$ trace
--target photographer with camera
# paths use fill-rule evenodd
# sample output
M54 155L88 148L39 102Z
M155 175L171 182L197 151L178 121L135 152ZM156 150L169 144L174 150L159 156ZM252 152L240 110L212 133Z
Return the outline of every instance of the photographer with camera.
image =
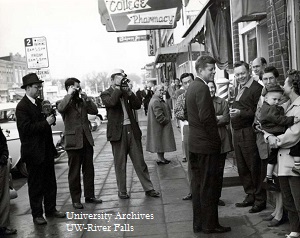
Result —
M57 152L53 142L51 126L55 121L55 116L52 114L47 116L42 113L42 100L38 98L41 90L43 81L39 80L38 76L34 73L31 73L23 77L23 85L20 87L26 91L25 95L16 107L17 126L21 143L21 158L26 164L28 175L28 188L30 204L34 223L38 225L46 224L47 222L43 216L43 199L44 201L44 210L47 217L65 218L65 214L56 210L56 200L57 188L54 165L54 157Z
M129 80L123 69L114 69L111 74L111 87L100 94L101 98L106 108L108 121L107 128L107 140L111 142L114 159L116 178L117 179L118 193L119 198L124 199L128 199L129 197L126 185L126 169L127 157L129 153L133 166L147 196L155 197L159 197L160 193L154 190L150 177L147 166L144 159L141 138L142 134L137 121L134 110L137 110L141 108L141 102L128 86Z
M81 192L80 171L82 166L85 203L102 203L102 200L95 198L94 185L94 170L93 157L94 149L93 151L94 141L89 126L88 114L95 115L98 113L97 107L87 96L85 92L82 92L79 79L74 78L68 78L65 82L65 88L68 94L58 103L57 108L62 115L65 128L65 149L68 155L68 161L69 169L68 178L73 207L77 209L83 209L83 206L81 202Z

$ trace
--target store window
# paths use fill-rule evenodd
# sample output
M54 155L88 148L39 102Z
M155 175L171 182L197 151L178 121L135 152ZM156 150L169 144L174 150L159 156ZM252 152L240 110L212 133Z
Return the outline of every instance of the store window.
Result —
M256 29L254 29L244 34L243 37L244 52L245 60L246 62L250 62L257 57L257 44Z
M240 43L240 52L241 60L245 60L244 61L249 63L255 59L257 57L264 57L268 62L268 40L267 27L266 20L265 19L261 21L243 22L239 23Z

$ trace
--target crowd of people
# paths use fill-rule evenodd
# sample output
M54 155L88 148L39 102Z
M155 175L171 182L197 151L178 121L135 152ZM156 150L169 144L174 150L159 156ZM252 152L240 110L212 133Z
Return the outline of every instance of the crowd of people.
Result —
M111 86L99 95L107 111L107 139L111 144L115 169L119 199L129 199L126 183L126 165L128 154L147 197L160 197L161 193L154 189L144 157L141 139L142 135L136 111L143 105L148 120L146 150L157 155L157 165L167 165L171 162L165 158L165 153L176 151L176 146L172 123L173 118L181 132L182 146L182 162L188 162L188 172L189 192L182 200L192 200L193 208L193 232L222 233L231 231L231 227L219 225L218 206L224 206L225 202L221 200L224 167L228 152L234 151L239 176L246 196L242 201L235 204L236 207L251 207L248 213L258 213L266 208L268 190L274 194L276 205L274 212L264 219L271 222L267 226L277 226L289 219L291 233L286 236L290 238L300 237L300 81L300 71L290 70L282 88L278 81L279 75L278 70L273 66L268 66L264 58L255 58L251 65L243 61L235 62L233 69L235 81L234 99L230 104L224 99L217 96L215 59L209 56L200 56L195 63L196 77L190 73L184 73L172 83L168 80L151 88L147 86L141 91L133 92L127 80L127 76L122 68L111 71ZM28 174L28 192L33 222L38 225L47 225L46 217L64 218L66 213L56 210L56 198L57 188L54 165L55 148L53 142L51 127L55 122L55 116L42 114L42 101L38 98L43 83L36 74L31 73L23 77L23 87L25 95L16 108L17 127L20 135L22 160L26 163ZM68 175L69 189L74 209L84 209L81 199L81 172L82 170L85 203L102 203L101 198L95 198L93 152L94 141L89 128L88 114L97 114L97 107L81 89L79 79L69 77L65 82L66 96L57 103L57 108L63 119L65 127L64 134L64 142L68 157L69 171ZM1 179L0 232L7 235L18 232L9 226L9 204L7 180ZM1 135L0 173L3 178L8 172L8 152L5 137Z

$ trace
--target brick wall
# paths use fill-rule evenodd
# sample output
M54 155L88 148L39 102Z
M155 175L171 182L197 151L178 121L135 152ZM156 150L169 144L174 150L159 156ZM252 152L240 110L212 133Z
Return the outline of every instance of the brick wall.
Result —
M281 49L280 49L277 36L275 21L276 20L273 14L273 10L270 4L270 0L266 0L267 6L267 14L268 36L268 43L269 61L268 59L269 65L275 66L279 70L280 76L279 80L281 84L284 81L283 66L281 58L282 53L284 58L285 69L287 70L289 66L288 57L288 44L286 36L287 29L286 20L286 9L285 0L274 0L275 9L278 26L278 30L280 38L281 45Z

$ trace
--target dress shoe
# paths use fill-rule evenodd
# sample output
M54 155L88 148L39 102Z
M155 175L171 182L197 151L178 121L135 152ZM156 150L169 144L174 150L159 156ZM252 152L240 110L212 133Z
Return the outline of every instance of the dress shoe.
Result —
M244 207L253 206L254 202L250 202L244 201L240 203L236 203L235 206L238 207Z
M76 209L83 209L84 208L82 204L83 203L78 202L74 202L76 203L73 203L73 207Z
M155 197L160 197L160 193L156 191L153 189L145 192L146 196Z
M158 160L160 161L156 161L158 165L170 164L169 163L171 162L168 160L164 160L166 161Z
M257 206L259 205L254 205L249 211L249 213L256 213L260 212L265 209L266 209L266 204L262 204L262 205Z
M264 221L272 221L274 218L274 216L270 215L262 219Z
M45 217L40 216L42 217L37 217L33 218L33 219L34 224L40 225L44 225L48 223L47 222L44 218Z
M207 234L214 233L223 233L231 231L231 227L227 227L219 226L213 229L203 229L203 233Z
M63 218L67 217L65 216L67 215L63 212L57 211L55 211L51 213L46 213L45 216L48 217Z
M87 198L86 196L85 201L87 203L93 203L97 204L102 203L102 200L101 199L93 198Z
M225 206L225 202L223 200L219 199L218 204L218 206Z
M270 223L266 226L271 227L276 227L280 225L281 224L280 221L274 218L274 219L271 220Z
M182 162L187 162L187 160L188 159L184 158L183 157Z
M129 199L130 197L127 192L118 192L118 197L122 199Z
M194 233L198 233L202 231L202 227L200 226L195 226L194 225L193 230Z
M8 235L12 235L17 234L17 230L12 228L5 227L1 227L3 228L0 228L0 237L6 237Z
M182 200L192 200L192 194L190 192L188 195L182 198Z
M300 169L295 167L293 167L292 170L293 172L299 175L300 175Z

